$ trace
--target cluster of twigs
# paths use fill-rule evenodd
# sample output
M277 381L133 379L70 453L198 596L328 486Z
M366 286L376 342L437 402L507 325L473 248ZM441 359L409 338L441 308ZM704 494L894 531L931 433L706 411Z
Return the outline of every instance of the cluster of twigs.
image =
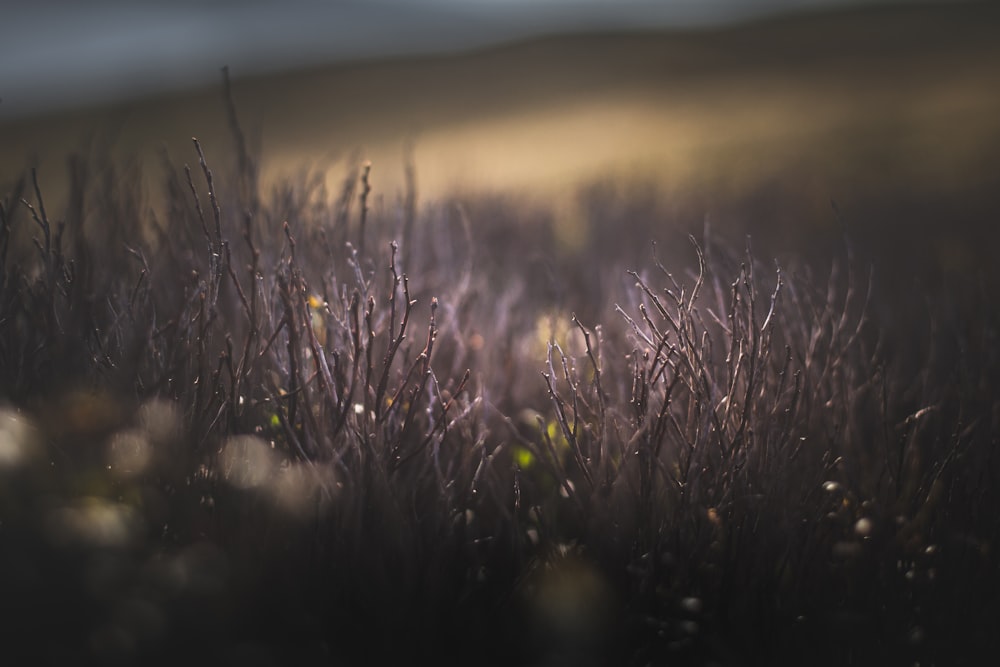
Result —
M869 319L870 288L859 287L852 263L846 283L835 266L825 292L777 271L767 287L749 247L740 261L717 258L709 265L697 243L698 268L688 289L658 261L654 265L664 287L657 289L652 277L629 271L637 286L632 306L615 308L628 327L619 339L607 340L607 326L597 335L575 320L581 336L576 353L550 343L546 381L554 420L567 455L561 457L545 432L534 455L549 467L580 535L613 562L629 562L631 601L649 626L635 634L661 639L635 643L681 653L704 639L690 634L691 615L678 608L678 599L696 599L707 604L729 637L789 658L819 636L850 635L883 657L922 654L925 629L932 624L940 637L958 627L930 609L949 608L977 587L972 579L956 591L908 585L944 541L955 541L942 493L972 508L993 495L985 486L966 486L962 461L977 460L986 450L991 426L967 423L957 394L936 385L937 370L927 366L914 374L909 387L900 384L908 369L886 367L881 350L886 343ZM760 635L765 629L783 636L778 644L768 645ZM721 282L718 268L733 267L731 284ZM986 576L987 561L977 561L977 576ZM627 359L627 364L606 364L608 358Z

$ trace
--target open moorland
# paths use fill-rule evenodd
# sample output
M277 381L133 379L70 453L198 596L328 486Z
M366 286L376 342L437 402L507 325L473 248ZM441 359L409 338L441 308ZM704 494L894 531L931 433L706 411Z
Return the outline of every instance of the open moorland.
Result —
M353 65L256 80L224 79L212 92L3 123L0 210L0 655L16 664L433 664L542 665L975 664L1000 649L1000 502L997 224L1000 220L1000 92L987 83L998 62L994 9L972 6L794 18L701 33L562 37L453 57Z

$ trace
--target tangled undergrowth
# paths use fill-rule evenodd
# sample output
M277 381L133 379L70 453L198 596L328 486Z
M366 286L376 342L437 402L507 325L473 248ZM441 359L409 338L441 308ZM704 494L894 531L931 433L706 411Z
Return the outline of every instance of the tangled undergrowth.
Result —
M318 181L287 183L265 194L241 141L234 171L221 182L196 140L195 167L169 168L164 209L148 212L136 173L99 160L71 161L72 190L64 217L51 218L34 172L11 190L0 209L0 583L6 638L0 653L44 664L175 664L179 659L216 664L377 664L430 659L432 664L953 664L996 647L998 564L997 362L991 318L945 327L947 302L928 327L906 322L923 360L917 367L892 354L903 326L878 320L870 279L848 244L825 277L806 266L770 267L726 239L707 238L629 266L635 248L662 234L655 219L592 220L587 243L562 249L550 217L500 200L440 204L418 212L412 192L396 205L375 202L367 165L331 197Z

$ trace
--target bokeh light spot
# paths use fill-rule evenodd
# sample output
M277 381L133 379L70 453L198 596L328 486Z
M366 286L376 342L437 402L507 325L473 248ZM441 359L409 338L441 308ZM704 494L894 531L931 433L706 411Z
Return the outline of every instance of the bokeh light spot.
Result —
M243 435L228 439L224 445L220 457L220 462L224 479L233 486L243 489L249 489L259 487L269 480L276 470L278 461L274 453L265 441L255 436Z
M153 448L143 432L136 430L127 430L116 433L110 440L107 447L107 459L111 472L118 477L131 477L143 473L147 468L152 458Z
M2 408L0 412L0 469L19 467L37 451L37 435L34 427L29 420L10 408Z
M44 524L45 532L51 543L60 547L126 547L138 533L141 526L141 519L130 506L96 497L84 497L71 504L55 508L47 514Z

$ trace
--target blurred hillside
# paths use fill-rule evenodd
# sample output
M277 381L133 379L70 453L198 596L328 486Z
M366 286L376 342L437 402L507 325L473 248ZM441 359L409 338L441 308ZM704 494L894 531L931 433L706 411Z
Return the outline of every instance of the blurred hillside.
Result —
M390 205L404 186L407 146L411 146L420 199L426 203L454 194L496 192L553 205L570 230L580 213L579 187L596 182L632 184L624 193L643 192L680 222L700 225L704 216L780 241L805 225L831 222L830 200L859 227L899 226L888 235L912 237L919 226L964 233L944 251L952 265L969 264L987 225L997 222L1000 170L1000 89L994 83L1000 60L1000 11L989 5L956 3L936 6L865 9L787 17L732 27L693 31L565 36L531 41L454 56L381 61L327 67L281 76L241 79L235 71L233 91L240 119L261 156L264 185L310 170L323 170L333 193L350 166L370 158L376 190ZM192 161L190 136L199 136L211 156L230 152L222 85L184 95L0 125L0 184L7 185L26 167L36 165L51 201L64 191L66 154L110 141L115 155L138 154L151 182L157 182L162 147L178 162Z

